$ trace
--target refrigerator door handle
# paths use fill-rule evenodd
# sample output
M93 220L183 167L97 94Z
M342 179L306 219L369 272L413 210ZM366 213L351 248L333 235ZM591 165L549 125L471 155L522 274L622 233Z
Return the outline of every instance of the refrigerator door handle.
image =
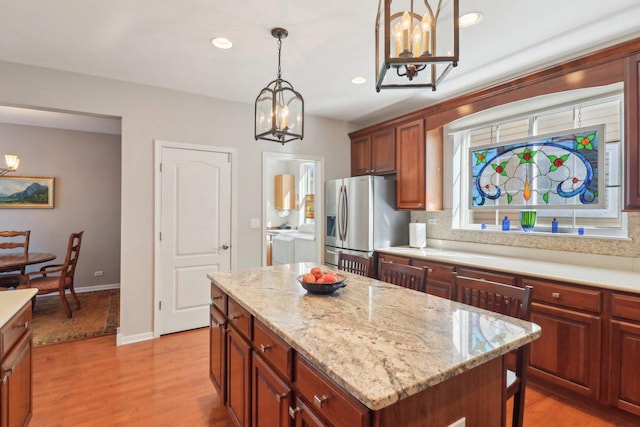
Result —
M341 184L339 193L337 215L337 226L338 230L339 240L343 241L346 237L345 232L345 228L344 224L345 220L344 213L345 215L346 191L346 187Z
M344 194L343 192L344 201L343 214L344 212L343 219L343 240L347 240L347 235L349 223L348 224L349 214L349 202L347 190L347 186L344 186Z

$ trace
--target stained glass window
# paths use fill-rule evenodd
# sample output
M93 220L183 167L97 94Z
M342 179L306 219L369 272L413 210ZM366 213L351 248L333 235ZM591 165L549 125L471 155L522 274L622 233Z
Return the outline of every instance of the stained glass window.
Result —
M605 150L604 145L605 125L598 125L585 128L567 130L553 134L541 135L503 143L471 148L469 155L471 176L469 208L478 209L532 208L537 209L570 208L603 208L605 196L604 170Z

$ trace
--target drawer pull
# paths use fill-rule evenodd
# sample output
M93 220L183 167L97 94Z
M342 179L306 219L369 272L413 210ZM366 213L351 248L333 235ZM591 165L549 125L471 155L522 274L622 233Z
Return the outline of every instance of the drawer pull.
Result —
M222 299L222 296L219 295L214 297L211 299L214 301Z
M263 353L265 352L273 346L268 344L264 345L266 344L262 344L261 343L260 348Z
M302 410L298 407L294 408L293 407L289 407L289 413L290 417L294 419L296 418L296 414L300 412Z
M560 293L558 292L552 292L552 297L558 299L560 298Z
M234 321L239 319L243 316L241 315L234 315L233 317L232 315L230 320Z
M16 328L21 329L23 328L28 329L29 325L29 321L28 320L21 324L16 324L12 327Z
M275 394L275 396L278 402L281 402L286 396L287 398L288 393L284 393L280 394Z
M318 408L322 408L323 404L329 399L329 396L325 395L323 395L320 397L319 397L316 395L314 395L314 403Z

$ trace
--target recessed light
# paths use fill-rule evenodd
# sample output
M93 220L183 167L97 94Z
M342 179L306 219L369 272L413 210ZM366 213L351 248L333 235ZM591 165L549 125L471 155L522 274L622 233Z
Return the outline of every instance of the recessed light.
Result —
M231 41L226 38L222 37L216 37L211 40L211 43L216 47L222 49L230 49L233 45Z
M359 76L357 76L351 79L351 81L352 83L357 85L364 84L367 80L366 78Z
M464 28L472 26L476 24L481 21L483 15L479 12L470 12L460 16L459 21L459 27Z

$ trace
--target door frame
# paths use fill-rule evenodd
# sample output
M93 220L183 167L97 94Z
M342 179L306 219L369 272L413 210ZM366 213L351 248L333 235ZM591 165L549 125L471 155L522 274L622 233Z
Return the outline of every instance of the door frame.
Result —
M287 161L314 162L316 167L315 174L315 188L314 207L316 215L315 222L315 235L316 257L315 263L324 263L324 161L324 157L315 156L298 153L300 154L283 153L262 151L262 180L263 188L262 192L261 249L261 265L266 267L267 256L264 241L267 229L267 214L266 207L268 195L268 186L274 184L265 175L267 168L267 164L271 161Z
M235 249L235 243L237 240L237 225L235 220L237 209L237 149L232 148L180 142L155 139L154 142L154 246L153 250L154 254L153 305L153 337L156 338L160 337L160 324L159 305L161 289L161 285L159 280L160 274L159 270L160 260L161 204L162 181L160 168L163 148L172 148L176 149L205 151L225 153L231 156L231 189L230 234L230 269L235 267L237 258Z

